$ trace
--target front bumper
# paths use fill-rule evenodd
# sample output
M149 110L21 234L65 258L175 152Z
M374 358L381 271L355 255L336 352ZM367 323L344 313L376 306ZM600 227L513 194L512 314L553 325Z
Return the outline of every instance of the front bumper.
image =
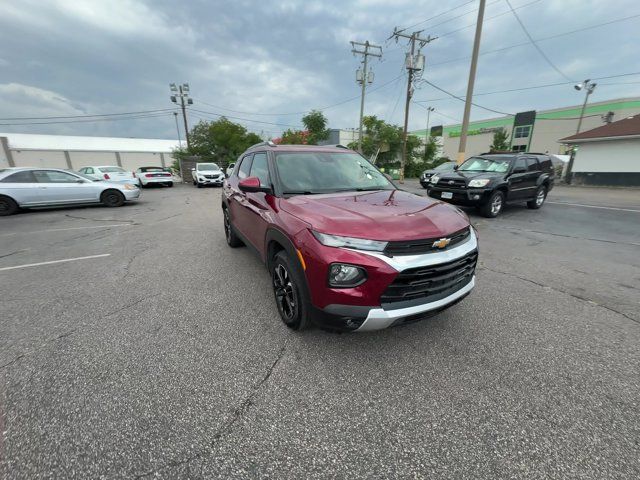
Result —
M445 202L463 206L477 206L482 205L487 202L493 190L481 188L457 189L437 186L430 184L428 188L428 196L432 198L439 199ZM452 198L442 198L442 193L452 193Z
M124 189L120 191L124 194L126 202L127 201L132 201L136 200L140 197L141 191L140 193L140 189L136 188L135 190L128 190Z
M468 295L475 285L475 275L472 269L458 284L439 294L428 294L423 300L419 297L408 301L385 303L380 304L380 297L370 298L371 303L351 304L351 301L362 297L362 293L356 289L344 289L345 296L337 302L332 302L324 307L314 309L314 319L319 325L330 329L344 331L372 331L419 320L435 314L455 304ZM473 230L467 241L448 250L431 253L388 257L382 253L357 251L363 256L383 262L392 274L386 274L384 281L379 275L372 275L367 282L360 287L369 290L374 286L365 287L368 282L381 282L379 295L387 289L397 275L405 271L413 271L417 268L443 266L476 255L478 247L476 234ZM348 252L356 252L345 248Z
M199 178L196 180L198 184L205 185L221 185L223 184L225 179L223 175L218 178L215 178L211 179L207 178L201 179Z

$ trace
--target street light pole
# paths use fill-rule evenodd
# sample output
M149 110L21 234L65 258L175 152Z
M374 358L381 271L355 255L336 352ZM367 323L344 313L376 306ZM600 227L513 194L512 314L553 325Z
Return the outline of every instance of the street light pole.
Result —
M187 118L186 111L186 105L193 105L193 100L189 96L190 86L189 88L188 82L178 86L174 83L170 83L170 88L171 93L170 100L174 103L178 103L177 100L178 96L180 99L180 105L182 112L184 124L187 149L191 148L190 147L190 142Z
M576 134L580 133L581 126L588 102L589 97L593 92L596 88L597 84L589 79L586 79L584 82L574 85L574 88L579 91L583 89L585 90L585 98L582 107L576 131ZM572 172L574 161L575 155L575 151L573 148L571 153L565 176L566 182L571 185L572 182Z
M177 116L178 118L178 114L177 112L173 112L174 117L176 125L177 132L179 144L179 148L182 148L180 132L178 122Z

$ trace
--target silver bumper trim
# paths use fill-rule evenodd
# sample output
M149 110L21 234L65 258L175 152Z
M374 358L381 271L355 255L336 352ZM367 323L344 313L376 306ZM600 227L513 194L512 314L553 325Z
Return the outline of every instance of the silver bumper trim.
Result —
M387 328L395 321L400 318L431 311L445 306L455 301L470 292L475 287L475 274L472 279L466 286L450 295L440 300L411 307L393 310L385 310L381 308L376 308L371 310L364 322L356 331L360 332L365 331L372 331Z

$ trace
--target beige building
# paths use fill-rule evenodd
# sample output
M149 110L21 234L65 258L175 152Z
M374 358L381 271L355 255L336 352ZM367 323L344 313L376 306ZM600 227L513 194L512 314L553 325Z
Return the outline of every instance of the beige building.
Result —
M575 134L579 120L582 104L549 110L522 112L515 116L503 116L470 123L466 151L467 157L489 151L495 130L505 128L509 136L508 140L512 150L557 154L564 154L569 148L567 144L558 143L559 139ZM603 125L607 122L619 120L640 113L640 97L634 97L591 103L587 106L580 131L589 130ZM432 136L441 135L442 155L453 159L457 158L461 125L438 126L430 128ZM424 137L425 130L411 132L420 137Z
M178 141L157 139L50 135L30 134L0 133L0 168L13 167L50 167L76 170L85 166L104 166L108 165L119 166L127 170L133 170L143 166L154 166L169 167L173 162L172 152L178 145Z

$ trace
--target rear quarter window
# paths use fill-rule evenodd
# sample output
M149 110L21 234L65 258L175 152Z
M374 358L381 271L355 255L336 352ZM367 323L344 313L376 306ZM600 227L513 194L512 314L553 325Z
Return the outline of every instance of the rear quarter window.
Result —
M37 182L34 176L32 171L21 171L12 174L0 180L1 183L35 183Z

